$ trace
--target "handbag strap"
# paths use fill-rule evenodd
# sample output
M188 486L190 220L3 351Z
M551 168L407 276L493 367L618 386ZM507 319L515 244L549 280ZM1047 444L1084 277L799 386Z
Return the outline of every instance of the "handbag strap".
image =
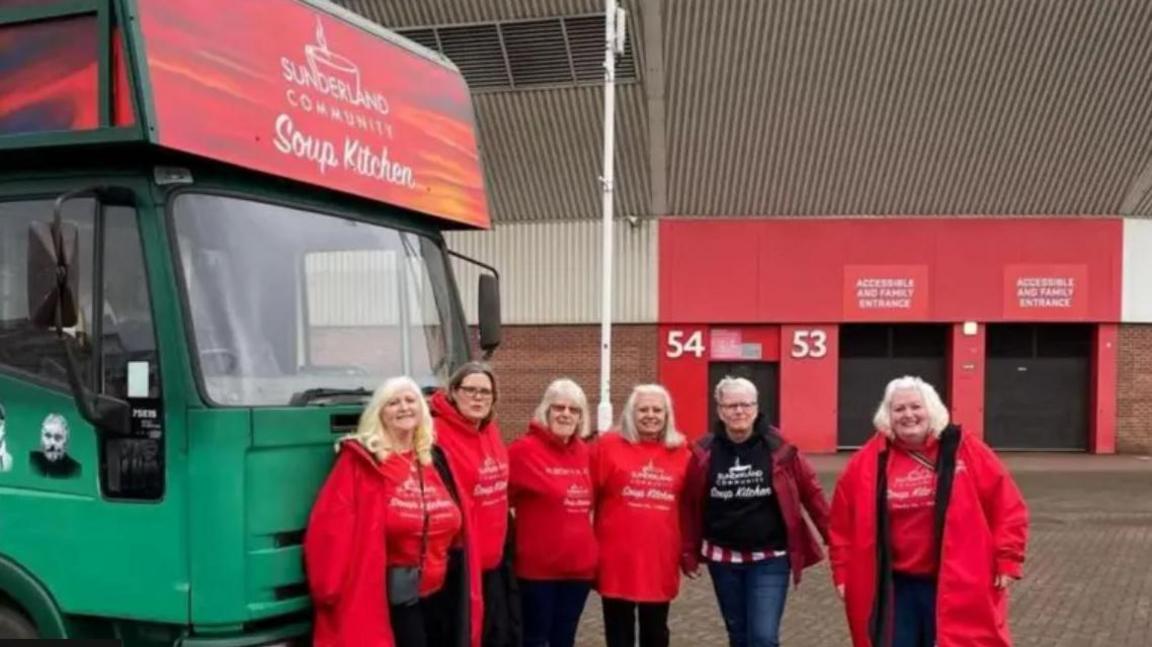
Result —
M420 490L421 506L423 521L421 535L420 551L418 568L423 568L427 546L429 526L429 517L425 492L424 471L424 467L420 462L418 455L414 457Z
M936 466L934 462L929 459L926 455L919 451L915 450L905 450L906 453L914 460L922 466L931 471L936 472Z

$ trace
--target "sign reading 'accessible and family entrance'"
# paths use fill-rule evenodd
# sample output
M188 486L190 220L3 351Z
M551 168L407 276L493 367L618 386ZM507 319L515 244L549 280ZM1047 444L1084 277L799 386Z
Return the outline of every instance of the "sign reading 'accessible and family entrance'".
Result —
M1040 320L1064 320L1086 316L1087 310L1087 293L1088 285L1087 268L1083 265L1007 265L1004 274L1004 317L1011 319Z
M844 320L886 321L893 320L911 320L925 317L928 313L928 267L923 265L852 265L844 267Z

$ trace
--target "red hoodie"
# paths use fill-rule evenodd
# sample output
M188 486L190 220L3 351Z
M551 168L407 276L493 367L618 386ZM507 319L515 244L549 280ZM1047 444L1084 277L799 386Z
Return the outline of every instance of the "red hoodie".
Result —
M669 449L661 442L641 442L633 444L614 432L602 436L592 447L592 471L596 494L595 525L600 554L597 588L601 596L639 602L669 602L677 596L680 583L679 565L681 546L679 507L691 451L685 446Z
M937 575L937 642L940 647L1008 647L1012 644L1007 621L1007 599L1005 591L994 588L994 579L999 573L1019 577L1025 552L1028 518L1026 505L1009 473L985 442L968 434L961 434L956 454L955 474L944 522L942 550L943 559ZM846 613L855 647L888 647L872 644L869 635L871 618L877 598L877 496L879 456L888 441L878 433L852 457L838 481L831 509L830 534L831 565L835 584L844 586Z
M897 442L887 464L887 475L888 503L892 542L892 567L895 572L916 575L933 575L936 569L934 514L936 490L936 475L934 470L923 465ZM940 448L933 441L918 453L934 465Z
M509 446L510 472L510 502L516 511L515 539L516 543L515 571L518 577L537 580L577 579L590 580L595 579L598 553L591 517L593 493L590 471L590 453L587 445L576 437L566 442L545 427L532 422L527 433Z
M390 620L385 574L389 560L387 536L390 524L389 499L397 483L386 475L372 455L356 441L345 441L341 446L335 462L313 506L304 540L304 561L315 613L313 644L317 647L395 647ZM483 606L473 527L466 499L461 496L468 581L468 608L460 611L468 623L472 647L479 647L481 640Z
M508 510L507 492L509 473L509 458L499 428L493 419L480 429L463 416L442 390L432 396L430 404L434 418L437 443L446 454L462 495L470 499L478 528L483 529L479 541L480 566L484 571L498 567L502 559L507 530Z
M389 523L386 528L388 566L415 566L421 563L420 555L422 543L425 551L419 592L422 597L435 592L443 586L446 573L449 548L461 541L462 513L445 487L435 467L430 465L420 467L423 478L423 493L414 464L415 458L410 455L391 454L381 467L386 477L394 484L388 502ZM423 541L425 513L428 515L427 539Z

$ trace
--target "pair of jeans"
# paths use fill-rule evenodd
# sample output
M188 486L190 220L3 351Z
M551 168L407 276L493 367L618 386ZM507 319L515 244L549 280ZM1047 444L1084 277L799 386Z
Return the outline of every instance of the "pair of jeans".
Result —
M935 579L930 577L922 577L893 573L894 595L893 647L934 647L936 643L936 597L937 587Z
M669 647L670 637L667 621L670 606L669 602L657 603L633 602L628 600L609 598L602 598L602 603L607 647L636 647L637 620L639 627L639 647Z
M519 579L522 608L523 634L523 647L573 647L581 615L593 582L586 580L537 580Z
M779 630L787 596L790 576L790 563L787 555L750 563L732 563L710 562L708 566L714 589L729 638L729 647L779 647Z

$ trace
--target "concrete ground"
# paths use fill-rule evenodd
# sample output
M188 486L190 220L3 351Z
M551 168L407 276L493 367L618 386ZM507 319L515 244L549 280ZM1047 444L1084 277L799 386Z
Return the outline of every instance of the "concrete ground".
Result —
M1011 625L1017 647L1149 647L1152 643L1152 461L1149 457L1042 454L1007 454L1002 456L1017 480L1031 509L1031 531L1024 579L1013 588L1011 607ZM807 571L800 588L792 590L783 622L782 644L788 647L851 647L841 605L832 588L826 562ZM707 575L685 584L669 615L674 647L722 647L728 643ZM590 647L604 644L599 602L594 593L585 611L578 639L579 646ZM829 495L846 455L812 457Z

